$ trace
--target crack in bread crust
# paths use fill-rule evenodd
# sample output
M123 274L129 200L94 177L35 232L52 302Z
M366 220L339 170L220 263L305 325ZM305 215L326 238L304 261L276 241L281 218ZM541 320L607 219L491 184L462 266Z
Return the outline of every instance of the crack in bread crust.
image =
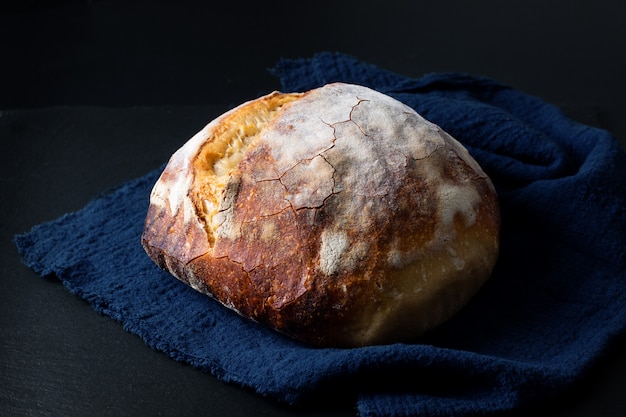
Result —
M200 148L197 155L193 160L193 183L190 188L194 190L193 200L195 204L196 214L203 220L207 230L207 235L211 248L216 242L214 219L219 210L223 194L229 179L243 157L248 147L252 144L285 104L298 98L301 94L289 94L273 93L262 100L258 100L241 107L224 120Z

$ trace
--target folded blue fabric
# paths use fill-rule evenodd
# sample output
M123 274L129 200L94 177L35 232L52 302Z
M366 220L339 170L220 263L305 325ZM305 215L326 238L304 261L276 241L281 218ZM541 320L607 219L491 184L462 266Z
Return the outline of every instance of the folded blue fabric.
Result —
M350 349L320 349L307 347L239 317L158 269L142 250L140 239L150 191L161 169L97 197L82 210L34 227L30 232L16 236L15 241L25 263L42 275L55 274L72 292L89 301L96 310L113 317L155 349L214 374L222 380L252 388L259 393L292 404L321 401L330 396L354 400L360 416L391 416L480 415L514 408L564 392L600 358L610 342L626 330L626 156L608 132L574 122L551 105L491 80L460 74L430 74L418 79L404 77L340 54L322 53L308 59L280 61L272 71L281 79L285 91L302 91L335 81L363 84L399 99L464 143L495 183L502 204L501 256L491 279L460 313L415 344L398 344Z

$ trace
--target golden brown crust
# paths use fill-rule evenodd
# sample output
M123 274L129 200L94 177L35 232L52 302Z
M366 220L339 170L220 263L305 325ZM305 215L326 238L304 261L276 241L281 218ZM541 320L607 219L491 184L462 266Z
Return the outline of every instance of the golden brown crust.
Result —
M153 191L142 241L147 253L159 266L242 315L302 341L319 346L358 346L407 340L429 330L457 312L489 277L498 255L499 211L497 197L489 178L458 142L403 104L365 87L336 83L297 96L274 93L240 106L210 123L173 156ZM241 144L232 144L231 126L263 113ZM229 142L230 154L220 158L218 143Z

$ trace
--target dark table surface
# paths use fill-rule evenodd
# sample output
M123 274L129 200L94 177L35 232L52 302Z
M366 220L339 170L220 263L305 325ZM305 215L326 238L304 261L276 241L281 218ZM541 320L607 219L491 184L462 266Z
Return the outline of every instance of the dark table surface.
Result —
M124 331L118 323L94 312L86 302L71 294L53 277L40 277L21 263L11 238L39 223L78 209L106 189L157 168L192 134L229 107L281 87L268 70L280 58L309 57L320 51L338 51L415 78L432 71L459 71L491 77L562 107L573 118L610 130L626 150L626 28L626 3L618 0L572 1L359 1L317 1L308 6L292 1L239 2L141 1L41 1L17 2L0 6L0 282L0 416L355 416L351 406L329 402L305 409L289 408L244 389L224 383L147 347L138 337ZM565 396L505 415L514 416L540 412L558 416L626 416L626 341L622 337L588 375Z

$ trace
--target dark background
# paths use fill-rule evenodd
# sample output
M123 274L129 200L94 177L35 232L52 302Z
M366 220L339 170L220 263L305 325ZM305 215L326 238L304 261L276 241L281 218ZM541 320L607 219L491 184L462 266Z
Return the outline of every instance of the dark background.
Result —
M572 1L325 1L226 1L222 2L93 0L89 1L31 1L4 3L0 7L0 416L355 416L349 401L338 403L336 399L304 409L291 409L244 389L226 384L150 349L117 323L92 311L86 302L68 292L54 277L41 278L21 263L11 239L17 233L81 207L104 190L157 168L176 148L211 119L234 105L281 87L268 70L281 58L309 57L320 51L340 51L396 72L415 77L434 71L458 71L491 77L559 106L575 119L610 130L626 150L626 29L626 2L620 0ZM525 415L538 412L556 416L626 416L626 342L622 336L580 383L564 396L507 415Z

